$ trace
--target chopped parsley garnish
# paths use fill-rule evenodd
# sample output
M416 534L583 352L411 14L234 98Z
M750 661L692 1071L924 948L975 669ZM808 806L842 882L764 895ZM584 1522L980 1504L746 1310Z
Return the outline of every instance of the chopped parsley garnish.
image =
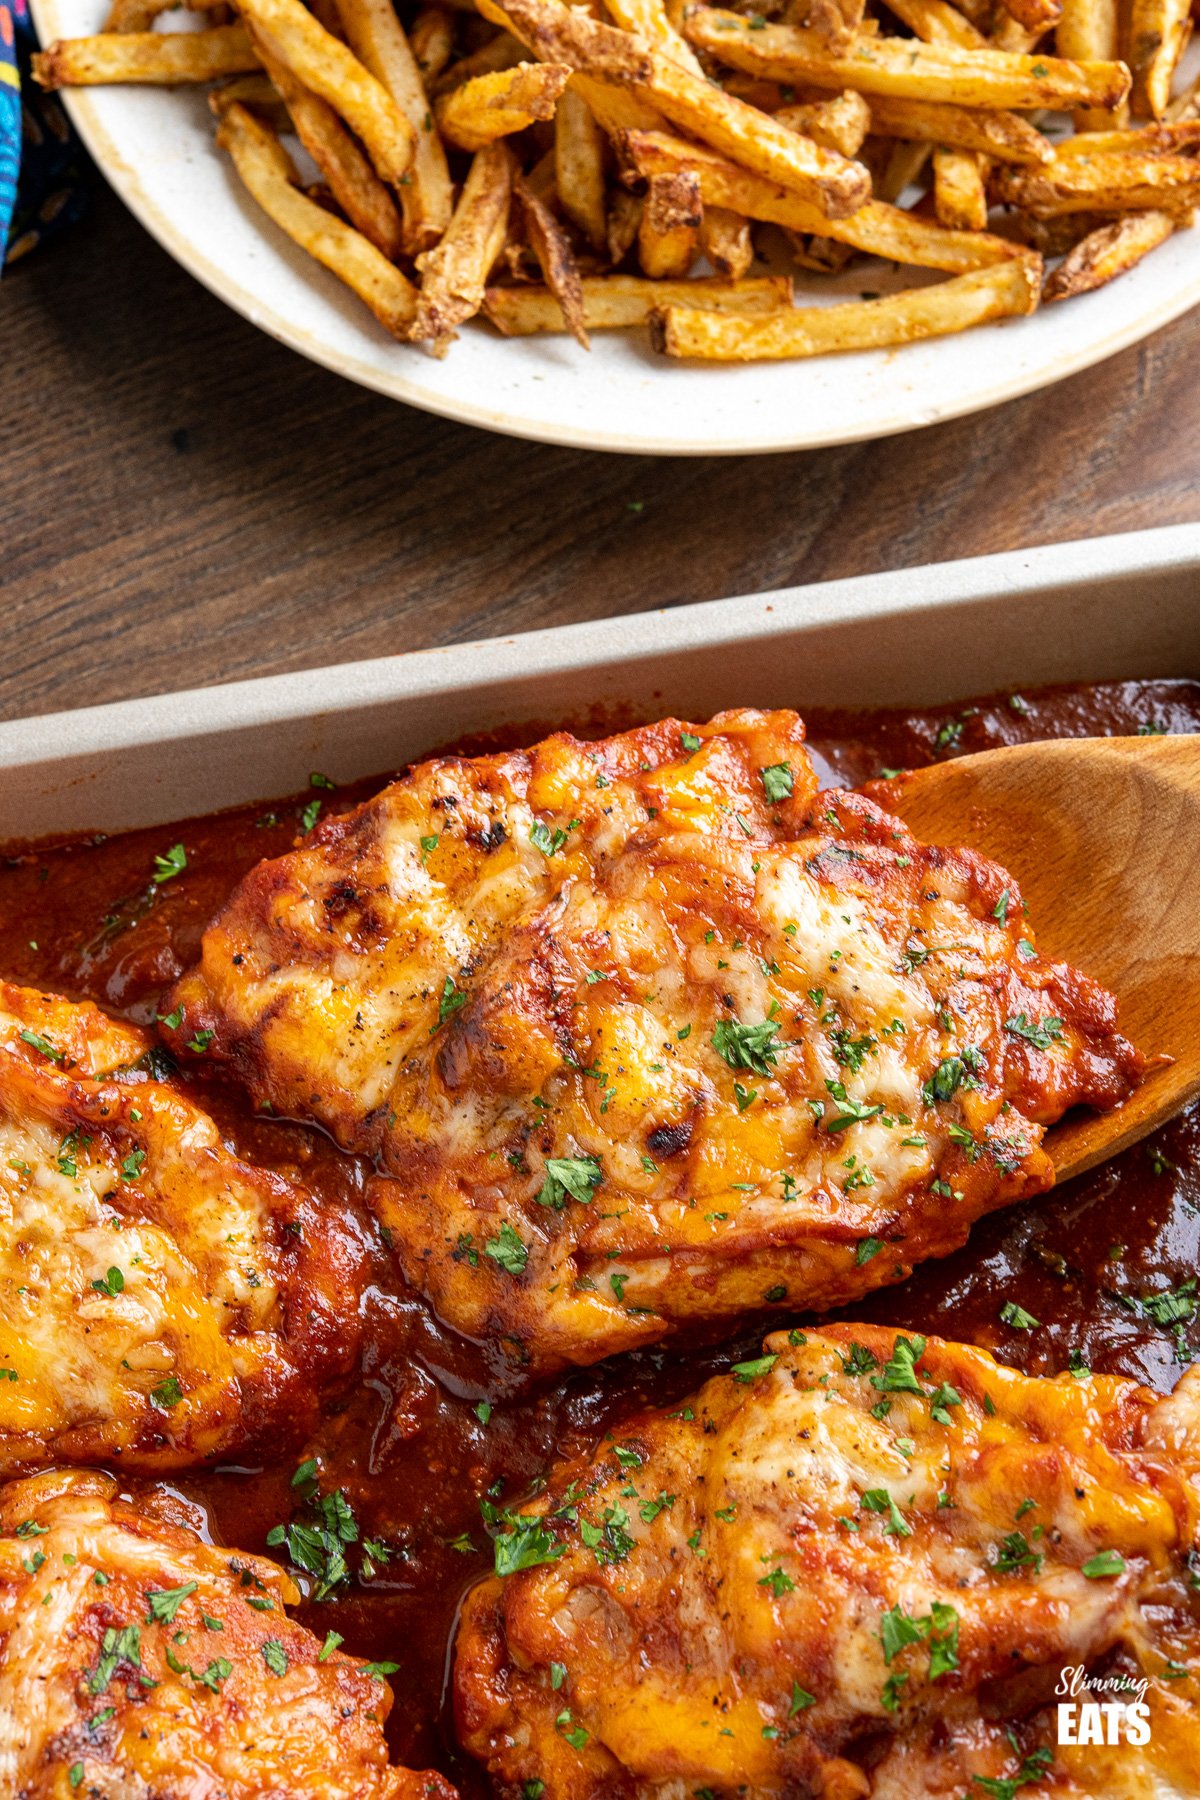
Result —
M770 1590L773 1598L778 1599L788 1593L794 1591L795 1583L778 1565L769 1575L759 1579L758 1585Z
M973 1775L971 1780L995 1800L1015 1800L1019 1790L1038 1782L1053 1760L1052 1752L1047 1747L1041 1747L1023 1759L1015 1775L1011 1777L988 1777Z
M278 1677L282 1677L287 1671L289 1665L287 1655L281 1642L275 1639L268 1639L261 1644L261 1652L264 1662L269 1670Z
M20 1040L57 1065L62 1065L65 1059L62 1053L55 1048L45 1036L25 1026L18 1034Z
M681 745L685 752L690 755L698 751L701 745L701 739L697 735L684 731L680 738Z
M172 1589L153 1591L147 1591L147 1600L149 1608L148 1623L172 1623L183 1601L198 1589L198 1583L194 1580Z
M1090 1580L1119 1575L1126 1569L1125 1558L1116 1550L1106 1550L1096 1554L1082 1565L1082 1574Z
M141 1671L140 1629L136 1625L118 1629L111 1626L105 1630L101 1643L101 1652L96 1667L88 1677L88 1689L94 1696L105 1692L119 1665L124 1662Z
M321 1601L349 1581L350 1573L345 1554L346 1547L359 1539L358 1526L345 1493L340 1488L326 1495L314 1490L305 1497L309 1517L274 1526L267 1534L266 1543L272 1547L285 1546L291 1564L314 1577L313 1600ZM308 1464L302 1464L297 1473L302 1485L311 1480Z
M792 1684L792 1688L787 1718L791 1719L800 1712L816 1704L816 1697L805 1689L794 1679Z
M129 1182L135 1181L142 1173L147 1157L147 1152L140 1148L132 1151L124 1158L120 1166L120 1172L123 1180Z
M1052 1042L1061 1040L1063 1033L1063 1020L1055 1016L1049 1016L1041 1020L1031 1023L1023 1011L1004 1021L1004 1029L1012 1035L1024 1039L1040 1050L1047 1050Z
M123 1272L117 1266L111 1266L103 1278L93 1278L91 1285L94 1290L114 1297L125 1289L125 1280Z
M183 1393L178 1377L171 1375L150 1389L150 1397L153 1404L162 1410L170 1410L182 1401Z
M623 1560L634 1547L636 1541L628 1531L629 1515L618 1503L605 1508L599 1527L582 1516L579 1521L580 1536L584 1544L592 1550L597 1564L607 1566Z
M870 1261L884 1249L883 1241L874 1237L866 1237L858 1241L855 1257L855 1264L860 1267Z
M732 1069L746 1069L765 1078L772 1074L782 1047L777 1040L777 1028L771 1017L757 1024L749 1024L736 1021L718 1021L709 1040L717 1053Z
M156 855L154 859L154 868L153 881L155 885L161 885L179 875L187 866L187 857L183 843L176 843L163 855Z
M541 1190L534 1196L536 1203L561 1211L569 1197L584 1205L590 1202L603 1177L602 1164L594 1157L573 1158L548 1158L545 1163L546 1175Z
M494 1537L494 1573L502 1579L523 1570L558 1561L567 1551L567 1545L558 1543L547 1529L543 1518L523 1515L504 1514L500 1516L507 1529Z
M312 800L306 804L301 813L301 822L303 835L309 834L315 826L322 810L322 802L319 798Z
M922 1390L916 1372L916 1366L925 1352L926 1338L916 1335L912 1340L898 1335L894 1342L892 1355L879 1372L871 1376L871 1384L882 1392L910 1392L920 1394Z
M466 1003L467 995L457 988L454 976L446 974L439 999L437 1022L430 1028L430 1036L434 1035L446 1021L450 1017Z
M566 830L555 826L553 831L540 819L531 826L529 835L532 846L548 859L558 853L568 841L570 827Z
M783 762L765 767L760 772L767 800L772 806L792 795L794 784L793 770L788 763Z
M735 1380L744 1383L749 1383L770 1371L778 1360L777 1354L767 1354L759 1358L746 1361L733 1365L730 1372Z
M864 1122L882 1113L884 1109L882 1103L867 1105L848 1096L843 1082L826 1079L825 1085L837 1108L824 1120L826 1132L838 1134L856 1123Z
M1002 1322L1015 1329L1030 1330L1038 1328L1041 1322L1017 1303L1009 1301L1000 1306L999 1316Z
M501 1226L498 1235L484 1244L484 1253L500 1268L512 1275L520 1275L525 1270L528 1260L528 1247L511 1225L506 1220Z

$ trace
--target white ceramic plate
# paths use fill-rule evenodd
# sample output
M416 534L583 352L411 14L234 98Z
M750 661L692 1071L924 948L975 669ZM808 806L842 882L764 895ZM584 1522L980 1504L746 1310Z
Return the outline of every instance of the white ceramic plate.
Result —
M138 219L183 266L242 315L291 348L356 382L425 410L512 436L595 449L650 454L741 454L796 449L884 436L995 405L1090 366L1154 331L1200 301L1200 230L1178 233L1130 274L1095 294L1016 320L925 344L790 363L719 367L674 363L651 352L645 332L595 333L590 354L563 336L502 340L486 324L467 327L443 361L391 340L337 280L292 245L245 194L213 140L211 114L198 91L123 87L66 93L67 108L101 170ZM97 31L105 9L97 0L31 0L41 42ZM832 288L816 277L813 298L909 285L921 276L870 263L856 266Z

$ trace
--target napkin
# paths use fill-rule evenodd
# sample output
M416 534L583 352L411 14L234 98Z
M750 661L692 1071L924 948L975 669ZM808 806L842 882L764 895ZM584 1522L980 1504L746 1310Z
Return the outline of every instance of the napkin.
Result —
M42 93L31 80L30 59L36 43L25 0L0 0L0 264L14 261L75 222L86 209L85 158L56 95Z

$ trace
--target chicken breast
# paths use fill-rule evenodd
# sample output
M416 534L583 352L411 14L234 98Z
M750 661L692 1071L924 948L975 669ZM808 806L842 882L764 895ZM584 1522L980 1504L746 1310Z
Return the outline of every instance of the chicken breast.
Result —
M1173 1796L1200 1792L1200 1617L1194 1572L1200 1514L1200 1371L1166 1401L1123 1377L1027 1378L973 1348L840 1324L822 1333L777 1332L759 1357L711 1380L688 1404L635 1415L585 1457L554 1469L542 1496L515 1512L492 1512L497 1572L469 1595L458 1636L454 1693L461 1742L490 1769L500 1795L562 1800L793 1796L914 1800L916 1796ZM1081 1698L1136 1699L1145 1680L1150 1744L1059 1746L1055 1711L1073 1669Z
M693 728L673 720L591 744L560 734L528 751L426 762L357 810L330 820L294 853L255 868L205 935L200 963L174 990L183 1017L171 1040L228 1061L259 1102L324 1124L343 1146L375 1155L386 1174L371 1195L409 1278L461 1333L505 1340L515 1361L541 1369L658 1340L677 1325L772 1305L829 1309L908 1273L916 1261L955 1249L979 1215L1051 1184L1042 1129L1078 1101L1111 1106L1137 1082L1142 1060L1116 1032L1113 998L1075 971L1039 956L1013 878L971 851L925 846L862 795L819 791L796 714L740 711Z
M378 1671L322 1642L289 1618L284 1607L299 1597L287 1575L264 1559L217 1547L118 1498L112 1476L78 1472L14 1482L0 1491L0 1791L16 1800L391 1800L454 1800L454 1790L436 1774L418 1775L390 1766L382 1729L393 1699Z
M129 1467L175 1467L272 1438L292 1439L314 1421L320 1397L355 1367L359 1291L367 1278L368 1258L349 1221L321 1220L310 1196L290 1181L244 1163L226 1149L216 1125L176 1083L160 1078L166 1058L145 1033L109 1020L96 1008L0 983L0 1469L118 1457Z

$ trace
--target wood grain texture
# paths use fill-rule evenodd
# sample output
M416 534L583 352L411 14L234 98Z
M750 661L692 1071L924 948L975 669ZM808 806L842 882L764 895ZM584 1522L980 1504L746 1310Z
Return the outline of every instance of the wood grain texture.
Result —
M971 845L1014 874L1044 953L1080 967L1118 997L1120 1030L1145 1054L1151 1066L1142 1086L1115 1112L1071 1112L1044 1140L1060 1181L1086 1171L1146 1136L1200 1094L1200 916L1195 905L1194 859L1186 852L1200 834L1200 737L1182 735L1064 740L1016 745L938 763L873 785L876 796L926 842Z
M85 225L7 274L3 289L4 416L0 442L0 718L772 587L1191 519L1200 469L1200 310L1096 370L989 413L880 443L762 458L673 460L605 455L519 443L419 414L317 369L243 322L176 266L95 177L95 208Z

